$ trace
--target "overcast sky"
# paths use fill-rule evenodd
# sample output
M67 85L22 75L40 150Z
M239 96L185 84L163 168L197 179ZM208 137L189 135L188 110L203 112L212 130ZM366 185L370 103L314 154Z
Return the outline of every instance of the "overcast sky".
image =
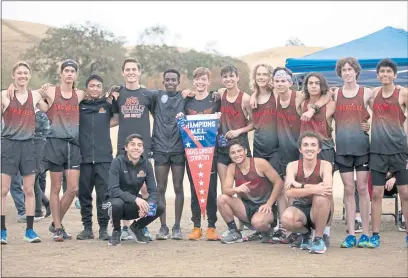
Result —
M165 1L110 2L60 1L56 2L34 1L27 2L11 1L2 1L2 18L34 22L59 27L72 23L77 24L89 21L96 23L119 36L127 37L127 44L134 45L143 29L157 24L166 26L170 32L167 44L199 50L204 50L207 43L212 43L219 52L225 55L237 56L284 45L289 38L297 37L307 46L332 47L361 37L388 26L407 29L408 7L407 1L392 2L387 1L381 2L283 2L244 2L222 1L203 2Z

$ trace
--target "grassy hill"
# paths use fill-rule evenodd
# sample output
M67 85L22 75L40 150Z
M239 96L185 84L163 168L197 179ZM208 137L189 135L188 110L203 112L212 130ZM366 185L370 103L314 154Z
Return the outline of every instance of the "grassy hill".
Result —
M8 65L7 61L16 61L25 50L37 43L44 37L47 30L50 26L42 24L21 21L2 19L2 49L3 65ZM301 57L323 49L320 47L286 46L288 47L278 47L248 54L238 58L246 62L251 70L257 63L268 63L275 67L278 66L284 66L286 58L292 57L293 58ZM186 52L187 50L183 48L179 48L181 52ZM126 46L126 49L130 50L133 46Z
M269 49L262 51L251 53L238 58L242 60L247 63L250 69L251 69L256 65L260 63L268 63L274 67L281 66L285 66L285 62L287 58L298 58L319 51L323 49L322 47L317 47L295 46L287 46L283 47L280 47Z

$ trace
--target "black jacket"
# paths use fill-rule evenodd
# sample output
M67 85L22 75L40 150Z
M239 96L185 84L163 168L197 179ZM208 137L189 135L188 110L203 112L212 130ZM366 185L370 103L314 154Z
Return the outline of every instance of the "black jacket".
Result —
M80 149L82 157L82 163L94 163L111 162L113 157L112 154L112 146L110 136L110 120L112 116L112 105L107 102L105 98L92 100L83 100L80 104L80 114L79 137Z
M109 173L108 188L108 198L119 198L128 203L135 202L136 197L140 197L139 192L144 183L146 183L148 194L149 192L148 202L157 203L157 188L152 166L149 160L143 158L143 155L135 166L128 158L127 155L119 155L112 161Z

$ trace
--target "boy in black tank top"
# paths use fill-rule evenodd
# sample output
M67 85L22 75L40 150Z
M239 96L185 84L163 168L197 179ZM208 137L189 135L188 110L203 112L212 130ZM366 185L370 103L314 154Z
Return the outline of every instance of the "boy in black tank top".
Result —
M370 153L370 165L373 189L371 206L372 228L373 234L366 247L373 248L379 247L380 243L380 227L382 203L386 181L386 175L388 171L395 177L398 187L398 191L401 198L402 208L405 219L408 219L408 152L406 116L408 104L408 92L407 88L398 88L394 85L394 81L397 76L397 66L395 62L389 59L382 59L377 66L377 77L383 86L375 89L374 90L374 98ZM407 247L408 245L408 231L405 239Z
M332 163L317 159L318 154L321 150L321 141L317 134L308 130L300 136L298 141L299 149L303 157L302 160L295 161L288 164L285 184L286 194L288 198L294 198L293 205L286 210L282 217L284 228L290 231L298 233L302 233L302 242L297 246L304 250L310 250L311 253L316 253L323 254L326 250L326 246L323 239L324 229L330 218L330 199L332 195L332 186L333 182L332 175ZM314 240L311 243L311 229L315 230Z
M9 87L9 91L2 91L1 96L1 111L4 122L4 129L2 130L1 147L1 181L2 187L1 244L7 244L7 231L5 223L6 211L6 201L7 195L10 189L11 177L17 175L19 171L23 177L23 183L25 195L25 207L27 218L27 225L24 240L28 242L41 242L41 240L34 231L33 227L35 208L34 185L37 168L37 164L35 148L35 144L33 140L35 129L35 107L47 112L48 106L42 99L39 93L28 89L28 84L31 77L31 69L27 63L20 61L13 66L12 75L15 83Z
M277 223L276 207L274 205L279 195L283 189L283 182L279 175L265 159L247 157L248 151L243 143L239 140L235 139L230 141L228 147L230 156L233 163L228 165L223 193L218 198L217 202L219 211L227 225L229 230L228 234L221 239L221 243L234 243L243 241L242 235L235 224L234 215L241 221L252 227L256 230L264 233L267 238L272 232ZM238 197L232 197L237 193ZM233 186L235 180L235 188Z

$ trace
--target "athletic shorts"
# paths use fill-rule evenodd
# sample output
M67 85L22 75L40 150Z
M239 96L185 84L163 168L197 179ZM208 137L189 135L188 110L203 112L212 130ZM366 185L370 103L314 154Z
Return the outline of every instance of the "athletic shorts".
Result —
M385 185L387 180L386 177L386 173L385 173L371 169L372 186L383 186ZM408 169L403 169L393 173L396 180L396 184L397 186L402 185L408 185ZM395 185L394 188L396 187Z
M251 220L254 214L258 212L260 207L264 204L256 204L251 201L247 200L241 199L245 207L247 218L249 222L243 221L244 224L249 227L251 226ZM277 222L277 208L275 204L273 205L272 206L272 210L274 222L272 223L272 227L276 226Z
M154 154L153 152L154 165L157 166L175 165L176 166L185 166L186 158L185 154L184 153L178 154L168 154L156 152Z
M254 151L254 157L257 157L262 158L268 161L278 174L282 177L282 173L280 161L281 159L280 153L278 152L273 153L271 156L267 157L263 157L256 154L255 149Z
M45 165L44 167L52 172L61 172L68 169L80 170L80 164L82 160L79 146L62 139L54 138L47 138L47 142L44 149L44 159Z
M337 167L341 173L349 172L353 172L354 170L359 171L368 171L369 169L369 162L370 156L371 155L368 154L360 156L348 155L336 155L335 158L336 163Z
M295 201L292 206L298 209L303 212L307 219L306 228L310 228L315 229L315 225L312 221L311 218L311 214L312 204L307 205ZM329 209L329 213L328 218L326 224L329 222L331 216L331 212Z
M36 173L37 169L37 162L36 157L35 144L33 139L23 140L12 140L4 138L1 138L1 173L6 174L10 176L14 176L18 174L19 171L22 176L32 175Z
M47 139L42 139L34 138L35 147L37 166L37 173L41 174L45 172L44 162L43 161L44 153L44 149L47 141L45 140Z

